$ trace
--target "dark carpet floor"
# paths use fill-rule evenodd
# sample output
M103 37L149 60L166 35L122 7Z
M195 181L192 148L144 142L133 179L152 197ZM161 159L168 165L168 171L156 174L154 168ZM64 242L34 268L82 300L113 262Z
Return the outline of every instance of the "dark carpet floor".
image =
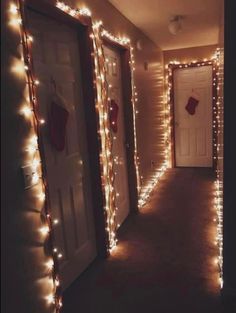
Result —
M219 295L218 269L214 262L217 255L217 250L214 241L216 226L213 221L215 214L213 206L213 172L209 169L200 169L183 168L169 170L154 191L150 201L141 211L138 215L130 216L122 226L119 233L119 245L108 260L96 260L73 284L65 293L63 313L137 313L141 312L154 313L223 313Z

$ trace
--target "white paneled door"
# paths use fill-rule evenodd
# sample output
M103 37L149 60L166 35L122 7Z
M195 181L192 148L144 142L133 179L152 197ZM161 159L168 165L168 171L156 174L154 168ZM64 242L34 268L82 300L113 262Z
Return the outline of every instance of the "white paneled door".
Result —
M55 246L63 256L60 260L60 271L62 278L63 289L69 286L95 258L96 254L94 223L92 211L89 169L87 162L87 146L85 126L85 122L81 92L79 55L77 34L73 29L44 16L28 11L30 30L34 38L33 47L33 57L35 73L40 82L38 89L38 94L40 113L46 120L44 129L43 142L45 153L52 219L59 219L59 224L55 226ZM69 115L66 127L66 134L65 147L63 151L59 151L50 143L48 132L48 115L52 101L52 93L55 85L59 95L64 97Z
M109 92L109 96L111 100L114 100L118 107L117 132L112 132L113 140L112 152L114 159L115 163L114 167L115 175L115 180L114 184L116 195L116 205L118 209L117 214L117 223L121 225L129 213L129 194L128 185L127 164L125 131L124 118L124 107L122 96L121 66L120 54L117 50L106 47L104 47L104 51L106 60L106 67L107 71L106 76L107 81L110 85Z
M175 145L175 152L176 166L185 167L212 167L213 162L212 157L212 73L212 66L200 66L198 67L179 69L174 70L174 115Z

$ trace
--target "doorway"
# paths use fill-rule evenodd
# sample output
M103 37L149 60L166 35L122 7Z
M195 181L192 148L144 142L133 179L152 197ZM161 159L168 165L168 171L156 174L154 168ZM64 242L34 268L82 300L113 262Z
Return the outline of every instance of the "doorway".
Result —
M212 107L212 65L207 66L202 66L183 68L178 68L173 71L174 97L174 127L175 165L178 167L213 167L213 152L212 115L213 114Z
M112 145L112 154L114 158L114 171L115 175L114 186L116 194L117 217L117 221L118 227L122 224L128 215L130 211L130 205L128 181L127 164L127 156L126 149L128 148L125 130L124 109L123 95L122 84L121 61L121 56L119 50L115 48L108 46L103 46L106 63L106 78L109 85L109 101L114 105L109 108L117 111L112 122L116 123L116 130L111 124L111 132L113 144Z
M32 54L35 73L40 82L37 97L39 104L39 114L47 121L42 133L42 138L50 201L51 216L60 222L54 227L55 247L63 256L59 260L62 288L66 289L88 266L95 259L97 252L94 220L93 213L90 171L88 161L88 147L84 107L81 86L81 70L78 34L75 29L42 14L29 10L27 12L29 30L34 38L34 42ZM64 102L63 107L67 112L68 119L65 129L65 144L59 150L49 133L50 119L59 118L58 114L50 115L53 101ZM63 135L60 132L60 143Z

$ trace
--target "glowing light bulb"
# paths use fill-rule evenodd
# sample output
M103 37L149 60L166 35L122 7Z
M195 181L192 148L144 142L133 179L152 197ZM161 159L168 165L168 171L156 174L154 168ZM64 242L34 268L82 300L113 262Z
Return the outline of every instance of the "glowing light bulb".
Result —
M60 282L58 278L55 280L55 284L57 288L60 284Z
M31 144L35 146L37 146L38 141L38 137L35 135L33 135L30 139Z
M32 162L32 167L35 171L37 168L40 164L40 160L35 158Z
M10 25L14 26L18 26L22 24L22 19L20 18L12 18L10 22Z
M30 154L34 154L36 152L37 148L33 145L29 145L27 148L27 150Z
M60 309L63 305L62 300L60 299L58 304L59 304Z
M46 235L49 233L49 227L48 226L44 226L40 228L40 232L43 233L41 234L45 236Z
M43 202L44 201L46 196L45 197L45 193L42 192L38 194L38 199Z
M91 12L88 8L83 8L79 10L79 13L82 15L87 16L91 16L92 13Z
M35 184L39 181L39 177L38 173L34 173L32 177L32 183Z
M33 42L33 36L31 35L27 35L27 39L31 42Z
M32 112L31 108L28 106L26 105L22 107L20 111L20 113L24 115L24 116L28 118L29 117L31 116Z
M55 298L53 294L49 294L46 298L48 303L51 304L53 304L55 302Z
M35 85L39 85L40 84L39 80L36 79L34 82Z
M11 2L10 7L9 9L10 13L14 14L14 15L18 13L18 9L16 5L12 3Z
M54 264L53 259L50 259L46 264L46 265L48 269L48 270L52 270L54 266Z
M220 277L219 279L219 283L221 287L222 289L223 287L223 283L224 285L223 278Z

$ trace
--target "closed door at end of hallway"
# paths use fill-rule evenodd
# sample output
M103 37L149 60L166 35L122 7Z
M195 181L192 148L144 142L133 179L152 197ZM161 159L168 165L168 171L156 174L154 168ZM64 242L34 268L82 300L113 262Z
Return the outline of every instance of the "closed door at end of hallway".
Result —
M212 66L202 66L183 69L174 69L174 126L175 148L175 158L176 166L185 167L212 167L213 162L212 157L212 150L213 146L212 139Z

